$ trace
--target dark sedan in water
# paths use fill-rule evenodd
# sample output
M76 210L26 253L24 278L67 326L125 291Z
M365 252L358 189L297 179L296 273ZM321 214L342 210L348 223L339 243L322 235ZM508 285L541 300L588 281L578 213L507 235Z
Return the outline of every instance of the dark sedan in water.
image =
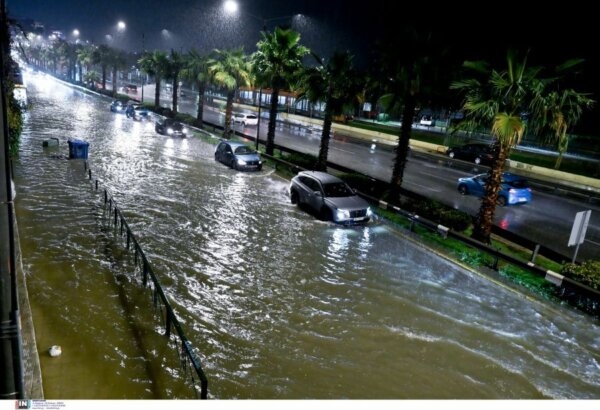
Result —
M460 146L451 147L445 152L449 157L473 162L477 164L491 165L494 158L494 153L493 149L490 145L479 143L473 143Z
M250 147L240 142L226 141L221 141L215 151L215 159L218 161L230 166L232 168L238 170L255 170L260 171L262 168L262 161L258 152L257 152Z

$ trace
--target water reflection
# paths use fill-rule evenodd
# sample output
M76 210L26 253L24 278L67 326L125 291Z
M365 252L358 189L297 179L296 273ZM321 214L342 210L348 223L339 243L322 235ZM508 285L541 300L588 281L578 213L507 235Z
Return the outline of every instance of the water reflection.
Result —
M291 204L285 192L289 183L268 172L242 174L214 161L214 148L197 139L177 139L157 135L152 128L108 111L109 100L73 93L63 86L34 81L29 94L35 103L26 123L21 153L16 165L19 226L39 346L62 344L66 353L59 361L42 358L46 398L191 398L180 387L184 377L176 362L170 361L160 326L143 320L158 313L140 303L148 292L136 286L125 255L113 232L104 225L98 197L85 179L80 162L55 160L40 149L40 140L70 132L87 134L93 173L111 188L160 278L192 344L198 351L209 378L213 398L600 398L599 324L582 314L500 287L476 274L455 267L404 240L397 229L383 222L347 228L321 222ZM74 122L71 106L79 109Z

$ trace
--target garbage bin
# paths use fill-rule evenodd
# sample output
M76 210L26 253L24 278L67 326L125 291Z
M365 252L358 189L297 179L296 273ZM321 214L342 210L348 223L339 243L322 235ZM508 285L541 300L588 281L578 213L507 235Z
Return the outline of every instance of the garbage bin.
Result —
M88 159L88 151L89 143L85 141L81 140L68 140L69 150L69 159Z

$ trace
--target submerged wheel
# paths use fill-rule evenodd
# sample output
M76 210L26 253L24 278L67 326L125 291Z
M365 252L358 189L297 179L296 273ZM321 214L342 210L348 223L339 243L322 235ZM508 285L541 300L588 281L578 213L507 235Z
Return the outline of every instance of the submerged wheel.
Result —
M291 203L295 205L299 203L299 196L296 190L291 190L290 195L290 197Z
M320 219L324 221L333 221L333 218L331 210L327 207L323 206L325 207L322 207L319 213Z

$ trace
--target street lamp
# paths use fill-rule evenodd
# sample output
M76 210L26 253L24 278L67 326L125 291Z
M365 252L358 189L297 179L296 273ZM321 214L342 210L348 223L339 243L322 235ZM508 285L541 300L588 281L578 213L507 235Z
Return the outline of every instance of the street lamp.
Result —
M126 28L126 24L124 23L126 22L120 21L117 23L117 27L118 31L122 31L121 32L125 30Z
M72 33L74 37L78 37L80 34L80 33L78 29L74 29Z

